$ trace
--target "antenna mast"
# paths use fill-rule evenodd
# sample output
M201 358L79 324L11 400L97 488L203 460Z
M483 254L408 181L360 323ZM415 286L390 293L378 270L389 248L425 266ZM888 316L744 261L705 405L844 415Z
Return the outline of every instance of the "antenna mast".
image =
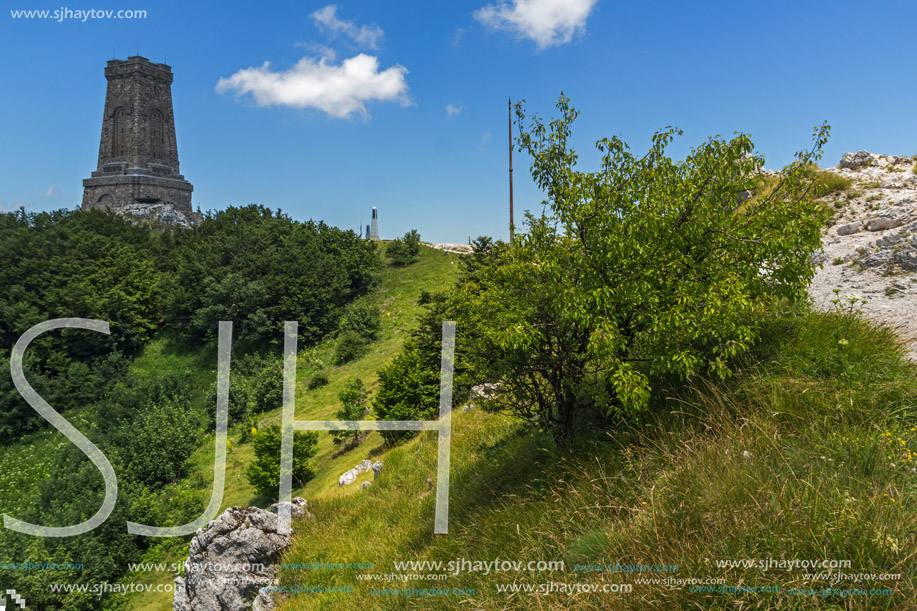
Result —
M512 141L511 99L508 99L508 116L509 138L509 222L510 242L512 243L514 239L513 200L513 178L512 155L513 146Z

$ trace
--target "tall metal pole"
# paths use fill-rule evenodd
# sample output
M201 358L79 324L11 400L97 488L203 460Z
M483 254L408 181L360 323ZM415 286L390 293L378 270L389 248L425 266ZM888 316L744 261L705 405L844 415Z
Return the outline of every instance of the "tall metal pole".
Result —
M513 178L512 155L513 146L512 141L512 131L511 108L511 99L508 99L508 114L509 136L509 214L510 222L509 226L510 238L510 242L513 242L514 238L513 200Z

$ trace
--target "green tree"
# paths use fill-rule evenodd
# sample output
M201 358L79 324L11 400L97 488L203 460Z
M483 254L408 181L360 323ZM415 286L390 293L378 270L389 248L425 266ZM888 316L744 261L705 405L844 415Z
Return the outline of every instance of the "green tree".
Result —
M397 238L388 244L386 254L394 266L405 266L415 262L420 253L420 236L417 231L412 229L400 238Z
M740 134L728 141L715 137L695 148L683 162L666 157L666 147L680 131L671 128L656 134L648 154L636 158L620 138L602 139L596 145L602 156L599 171L588 172L576 169L578 156L570 145L571 127L578 113L563 94L557 106L561 116L548 124L516 107L520 133L517 146L532 157L532 177L549 198L541 215L526 214L525 228L510 247L493 249L471 259L455 297L462 323L475 328L469 348L487 381L499 383L501 391L488 408L508 412L549 431L561 442L571 431L576 415L590 408L617 415L637 413L648 404L653 379L664 375L687 379L704 372L726 377L730 359L748 349L759 336L761 311L780 298L801 299L814 272L810 256L819 245L824 209L811 195L812 177L805 167L818 158L829 131L827 124L815 129L813 148L783 169L767 195L746 200L741 192L755 189L762 161L748 136Z
M438 409L439 385L439 372L430 370L413 340L406 340L397 356L378 372L379 386L373 405L375 415L378 420L422 420L434 417ZM408 431L380 431L387 443L394 444L407 440L417 433Z
M247 473L249 483L263 496L277 498L279 493L280 471L281 430L279 425L273 425L257 432L252 441L256 460L249 465ZM294 486L301 487L315 476L315 472L309 461L317 453L317 433L313 431L306 432L295 431L293 443L293 463L292 474Z
M367 350L368 344L367 340L357 332L352 330L347 330L342 333L337 340L334 350L334 357L336 364L340 365L357 359L363 355Z
M338 327L339 332L350 331L354 331L369 341L373 341L377 339L381 328L381 313L379 307L368 302L365 298L361 298L348 305L345 309Z
M215 338L218 320L235 321L234 337L240 346L262 348L266 345L280 345L285 320L298 320L300 341L305 345L313 345L335 329L345 306L368 291L379 263L375 243L361 239L352 232L330 227L322 222L298 222L281 213L261 206L245 206L208 214L199 226L171 237L168 245L170 316L176 320L189 321L181 330L184 337L194 340Z
M271 363L264 366L256 375L252 394L254 409L259 412L268 412L282 407L283 399L283 371L281 365Z
M247 421L247 417L252 413L252 405L248 383L237 377L230 376L228 388L228 414L227 425L231 427ZM214 428L216 422L217 400L217 384L215 380L210 386L207 393L204 406L205 411L208 415L209 428Z
M361 379L358 378L350 381L338 395L342 405L335 415L338 420L353 421L362 420L366 415L369 409L368 404L368 394ZM333 442L338 445L355 440L360 436L361 431L334 431L332 434Z

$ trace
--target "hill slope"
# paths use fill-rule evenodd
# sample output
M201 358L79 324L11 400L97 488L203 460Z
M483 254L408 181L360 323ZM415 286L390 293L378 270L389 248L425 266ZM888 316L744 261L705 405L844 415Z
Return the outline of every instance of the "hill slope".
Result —
M334 340L299 351L297 372L297 419L332 419L341 405L337 395L351 379L360 378L371 393L377 385L376 372L394 356L419 312L418 298L423 290L434 291L450 286L457 274L456 255L424 247L418 261L406 267L387 266L378 274L376 290L367 299L382 310L382 323L379 337L362 358L342 365L334 365ZM311 499L320 494L337 490L338 476L364 458L382 453L382 441L378 433L371 433L356 449L340 454L327 433L319 435L318 454L311 460L317 476L302 488L293 490L294 495ZM171 351L168 338L161 338L151 343L133 365L134 370L178 370L195 380L199 399L203 402L206 387L215 379L215 353L192 355ZM225 491L220 511L233 506L268 506L273 499L261 497L247 481L246 470L254 457L252 445L241 441L238 432L228 435L232 450L228 453ZM203 510L213 479L213 452L214 436L210 434L201 440L191 460L188 477L163 492L162 503L168 503L183 491L193 490ZM167 539L143 558L143 563L167 566L182 563L187 556L187 540ZM164 611L172 608L172 594L166 591L131 596L126 608L135 611ZM176 574L168 568L134 573L128 581L140 585L167 588ZM261 415L258 428L280 421L280 408ZM328 377L328 385L309 389L309 381L320 371ZM349 491L359 490L359 484L354 484Z
M280 584L291 591L281 609L784 609L913 609L917 584L917 498L917 376L892 333L841 314L785 312L770 319L765 341L729 382L662 391L654 399L654 412L643 421L585 435L573 448L546 450L547 440L523 432L514 421L475 410L455 413L449 535L433 535L433 495L429 479L435 474L436 442L427 434L381 456L387 467L369 490L320 491L309 498L315 516L298 521L294 543L285 556ZM472 563L495 560L564 562L542 570L476 571ZM832 577L807 575L823 569L787 568L787 561L850 561ZM838 581L837 573L897 574L898 579ZM312 568L315 563L372 563L372 569ZM657 568L643 572L593 570L617 564ZM403 561L443 562L442 567L397 567ZM752 567L728 567L734 561L751 561Z

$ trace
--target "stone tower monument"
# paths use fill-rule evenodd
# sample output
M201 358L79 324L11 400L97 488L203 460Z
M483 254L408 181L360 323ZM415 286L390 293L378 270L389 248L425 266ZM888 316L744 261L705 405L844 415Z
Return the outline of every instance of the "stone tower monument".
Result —
M369 239L374 241L378 241L380 240L378 228L378 217L377 208L373 206L372 210L371 225L371 229Z
M105 75L108 83L105 104L97 169L84 182L83 209L104 208L135 216L149 215L168 218L179 216L184 220L172 218L171 222L183 224L197 220L191 204L192 185L180 174L171 95L172 72L170 66L151 62L144 57L132 56L125 60L113 60L106 62Z

